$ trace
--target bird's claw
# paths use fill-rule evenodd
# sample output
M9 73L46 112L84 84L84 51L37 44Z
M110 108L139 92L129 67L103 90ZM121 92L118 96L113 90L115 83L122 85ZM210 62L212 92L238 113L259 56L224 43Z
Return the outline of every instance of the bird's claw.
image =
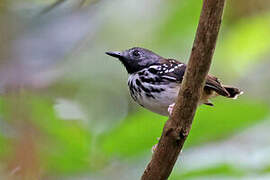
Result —
M156 149L158 144L155 144L152 148L151 150L152 154L154 153ZM161 138L157 138L158 142L160 139Z
M170 105L169 105L168 110L170 117L172 114L172 113L175 103L174 103Z
M151 151L153 155L156 149L158 144L156 144L152 147Z

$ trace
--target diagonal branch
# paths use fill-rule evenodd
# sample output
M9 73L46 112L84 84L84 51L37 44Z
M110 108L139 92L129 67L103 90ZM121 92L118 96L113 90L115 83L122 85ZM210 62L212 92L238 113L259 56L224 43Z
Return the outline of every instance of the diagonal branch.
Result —
M144 172L141 179L144 180L164 180L168 178L172 170L187 137L189 133L199 100L211 63L211 61L214 51L218 34L220 28L223 10L224 8L225 0L203 0L203 5L195 39L191 54L181 87L172 115L166 123L160 140L150 162Z

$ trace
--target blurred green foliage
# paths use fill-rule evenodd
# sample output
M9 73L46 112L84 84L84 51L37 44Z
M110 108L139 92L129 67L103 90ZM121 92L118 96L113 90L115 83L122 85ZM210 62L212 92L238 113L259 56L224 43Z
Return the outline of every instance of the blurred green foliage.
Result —
M40 145L42 149L42 153L45 153L40 157L42 157L47 168L50 170L68 173L80 171L89 169L91 162L90 158L91 156L91 135L89 131L78 121L72 121L67 122L57 117L54 111L52 103L43 98L43 100L37 97L32 100L31 104L32 114L33 117L39 117L35 122L36 126L42 134L46 137Z
M231 136L247 127L251 126L266 118L270 111L268 105L254 101L243 100L239 101L223 100L214 101L216 105L212 108L201 106L198 110L195 117L190 136L189 136L187 141L186 146L192 145L196 145L204 143L210 141L218 140L226 137Z
M164 123L167 118L165 117L161 117L150 112L143 110L135 114L127 117L120 126L107 133L105 133L101 140L101 146L106 153L111 156L113 155L120 156L133 156L143 152L146 150L150 151L152 146L158 142L157 138L161 135L162 129Z
M190 135L185 145L187 147L202 144L211 141L215 141L230 136L239 131L254 124L258 123L259 120L263 120L269 113L269 109L267 105L257 102L244 100L240 101L223 100L215 101L216 107L200 106L196 114ZM168 118L159 116L147 111L143 111L130 116L118 127L105 135L101 141L103 144L104 151L110 155L123 156L133 156L146 150L150 150L152 146L157 143L157 139L161 134L164 122Z
M91 134L84 126L80 121L76 120L66 121L56 116L53 103L49 98L30 95L25 94L21 98L22 104L17 105L18 111L25 109L31 109L31 113L28 117L24 117L19 120L22 121L29 121L24 123L28 125L34 125L35 129L38 133L38 145L40 148L40 154L42 165L49 172L56 172L69 173L76 172L84 170L89 170L91 162ZM12 102L7 99L1 99L1 110L4 118L9 119L13 117L6 117L14 113L14 99ZM8 140L4 139L0 142L3 144Z
M270 38L268 34L270 30L270 20L269 22L270 15L269 13L265 13L254 17L245 18L241 19L235 24L230 27L230 31L224 30L225 35L220 43L217 47L217 59L225 60L224 61L223 67L230 69L231 73L235 73L239 74L245 72L249 69L253 67L258 61L265 60L263 57L269 52L270 46Z
M180 175L174 174L170 177L170 180L189 179L191 179L195 177L199 177L204 178L202 177L211 178L216 178L217 176L230 177L244 177L245 173L248 173L244 171L227 164L222 164L224 165L219 165L211 168L201 169L191 171L184 173Z

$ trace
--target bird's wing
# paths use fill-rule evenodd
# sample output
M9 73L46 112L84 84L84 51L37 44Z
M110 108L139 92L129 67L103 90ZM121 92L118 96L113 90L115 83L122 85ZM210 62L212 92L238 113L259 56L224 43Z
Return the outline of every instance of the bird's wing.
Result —
M183 63L173 59L164 59L164 60L161 65L161 70L159 71L159 75L164 79L168 80L169 81L180 83L182 82L186 67L187 66Z
M169 76L175 78L177 82L181 83L183 79L184 74L186 69L186 65L183 63L173 59L167 59L166 62L171 65L171 68L167 71L169 72L164 74L164 75ZM226 97L230 96L229 92L223 86L218 79L218 78L210 74L208 74L206 78L206 82L204 88L204 89L208 89L213 90L219 94L219 95L226 96Z
M183 63L173 59L163 59L161 62L161 64L152 66L154 68L153 71L154 73L154 69L156 70L155 73L156 74L164 80L165 80L168 82L172 82L181 83L183 79L184 74L187 66ZM219 81L215 76L208 74L210 75L207 75L206 81L204 89L214 90L216 92L220 95L225 96L230 96L228 92ZM151 71L151 67L149 70Z

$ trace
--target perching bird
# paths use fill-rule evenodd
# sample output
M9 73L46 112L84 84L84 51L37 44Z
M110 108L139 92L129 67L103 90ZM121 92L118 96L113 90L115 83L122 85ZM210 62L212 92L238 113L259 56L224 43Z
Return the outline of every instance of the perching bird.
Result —
M186 64L173 59L166 59L144 48L135 47L121 52L106 52L106 54L119 59L126 69L129 75L128 82L130 93L135 102L147 109L158 114L167 116L171 114L173 107L178 95L186 68ZM229 86L223 85L220 82L214 75L208 75L206 81L202 95L198 104L204 104L212 106L214 105L208 100L219 95L229 98L237 99L237 96L242 94L243 92L237 88Z

